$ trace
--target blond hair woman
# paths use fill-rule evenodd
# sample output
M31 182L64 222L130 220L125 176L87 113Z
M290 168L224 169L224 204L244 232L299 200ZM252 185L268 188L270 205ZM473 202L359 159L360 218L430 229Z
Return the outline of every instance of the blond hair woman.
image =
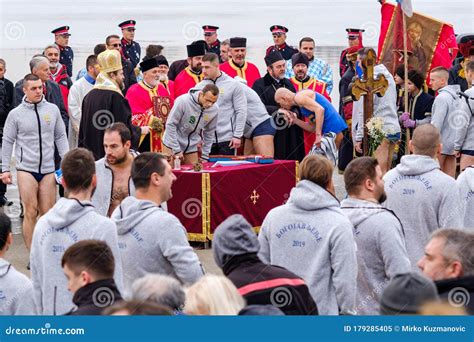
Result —
M186 299L184 312L190 315L237 315L242 308L246 305L245 301L231 281L224 276L210 275L206 275L193 285L186 290Z

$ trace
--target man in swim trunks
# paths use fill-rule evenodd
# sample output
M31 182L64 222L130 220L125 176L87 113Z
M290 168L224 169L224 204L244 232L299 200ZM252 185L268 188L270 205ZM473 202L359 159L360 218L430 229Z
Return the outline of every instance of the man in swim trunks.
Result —
M295 124L307 131L316 133L315 145L320 146L323 135L331 132L336 135L335 142L338 149L343 139L343 130L347 129L347 125L337 111L327 99L322 95L313 91L308 89L301 91L296 94L284 88L279 88L275 94L275 100L281 107L280 111L285 113L290 124ZM296 114L290 110L295 105L299 107L302 115L309 118L309 122L298 119Z
M12 176L10 170L11 158L15 142L15 151L18 186L21 199L25 208L23 224L23 235L26 247L30 249L32 236L38 217L46 213L55 203L56 198L55 163L54 152L56 144L61 160L69 148L64 124L57 106L46 101L43 94L43 83L38 76L30 74L24 77L23 90L25 94L21 104L10 112L5 123L3 135L2 166L2 181L6 184L12 184Z

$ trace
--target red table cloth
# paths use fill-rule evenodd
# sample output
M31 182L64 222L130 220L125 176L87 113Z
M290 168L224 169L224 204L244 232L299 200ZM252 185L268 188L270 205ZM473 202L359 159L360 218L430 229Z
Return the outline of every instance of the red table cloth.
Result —
M232 214L242 214L257 231L260 227L267 213L273 208L285 203L291 190L296 185L298 163L294 161L281 161L277 160L272 164L249 164L237 166L213 167L214 163L204 163L202 172L197 172L185 170L173 170L177 178L172 187L173 197L168 202L168 211L178 217L186 228L189 240L204 242L212 239L213 233L217 226Z

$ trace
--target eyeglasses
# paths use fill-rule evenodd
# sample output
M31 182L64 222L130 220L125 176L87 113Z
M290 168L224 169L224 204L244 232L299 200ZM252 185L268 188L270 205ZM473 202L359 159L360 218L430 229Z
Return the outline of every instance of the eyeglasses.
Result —
M135 32L136 29L134 28L127 28L126 31L131 32Z
M279 37L283 36L283 33L273 33L272 36L275 37Z
M215 33L210 32L212 33L207 32L209 33L204 33L204 36L211 36Z
M122 47L122 44L121 43L117 43L115 44L111 44L112 47Z

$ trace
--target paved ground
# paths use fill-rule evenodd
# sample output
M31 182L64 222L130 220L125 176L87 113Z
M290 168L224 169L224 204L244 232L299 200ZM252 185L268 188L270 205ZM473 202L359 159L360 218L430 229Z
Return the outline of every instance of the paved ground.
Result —
M30 272L26 268L28 261L28 252L24 245L22 235L20 234L15 234L13 244L8 252L7 251L6 257L13 265L16 269L30 276ZM203 250L203 244L193 244L194 247L198 256L208 273L222 274L220 270L215 263L212 254L212 249ZM9 215L13 217L13 229L17 231L21 229L21 220L17 218L19 212L18 207L18 192L16 186L9 186L8 188L7 197L15 202L15 207L11 207L6 209ZM336 189L337 197L341 200L345 195L343 177L335 173L333 177Z

